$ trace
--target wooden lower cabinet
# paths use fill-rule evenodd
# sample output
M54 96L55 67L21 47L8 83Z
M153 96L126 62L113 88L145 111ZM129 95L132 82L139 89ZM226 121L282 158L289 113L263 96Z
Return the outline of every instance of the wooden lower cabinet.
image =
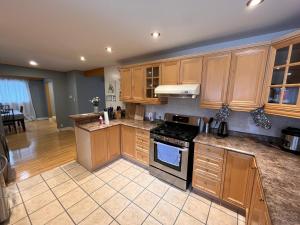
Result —
M97 165L100 165L104 163L108 160L108 150L107 133L107 129L100 129L102 130L98 130L91 133L92 155L92 162L93 168L97 167Z
M230 151L228 150L226 160L226 166L224 178L223 193L222 199L243 209L249 208L250 202L253 183L255 173L254 160L253 156L248 155Z
M249 212L247 221L247 225L269 225L271 224L270 219L268 212L267 206L265 200L262 187L261 188L261 183L258 171L256 171L256 174L254 182L253 190L250 208L249 207Z
M107 128L107 132L108 148L108 159L111 160L116 158L120 156L121 144L120 127L119 125L115 126L114 126Z
M124 125L121 125L121 136L122 154L125 156L135 159L136 155L136 128Z

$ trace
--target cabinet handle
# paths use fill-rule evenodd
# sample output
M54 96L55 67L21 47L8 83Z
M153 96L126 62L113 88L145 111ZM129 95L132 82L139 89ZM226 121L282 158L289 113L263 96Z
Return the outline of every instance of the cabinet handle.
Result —
M259 201L264 202L264 199L262 198L260 198Z

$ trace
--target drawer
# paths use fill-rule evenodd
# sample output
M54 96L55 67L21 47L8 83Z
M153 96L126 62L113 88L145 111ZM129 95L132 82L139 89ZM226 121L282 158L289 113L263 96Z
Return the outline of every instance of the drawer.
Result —
M224 158L224 154L225 150L221 148L211 146L207 145L199 144L198 145L196 149L196 154L199 155L203 155L208 157L217 158L223 159Z
M136 135L137 137L141 137L146 139L150 139L150 132L145 130L139 129L136 130Z
M149 165L149 153L147 152L136 150L136 159L141 162L147 165Z
M194 169L194 171L195 171L203 175L204 176L210 177L210 178L221 181L222 179L223 174L222 169L218 168L213 168L213 169L210 167L206 167L202 165L196 165Z
M210 158L206 156L200 156L202 157L197 157L193 160L195 160L195 164L197 165L200 164L198 165L203 165L205 167L219 168L223 168L223 160L214 158Z
M200 174L194 171L193 174L193 178L192 182L193 188L194 188L198 189L207 193L215 196L219 198L220 197L221 183L220 181L216 181L203 176Z

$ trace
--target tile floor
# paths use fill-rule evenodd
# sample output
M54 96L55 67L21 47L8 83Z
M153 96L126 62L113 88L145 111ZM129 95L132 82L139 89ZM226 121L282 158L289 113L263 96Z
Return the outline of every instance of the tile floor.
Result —
M10 220L7 224L25 225L29 224L36 225L46 224L57 225L79 224L86 225L90 224L105 225L115 225L119 224L124 225L157 225L162 224L169 225L173 224L178 225L245 225L245 218L235 212L229 210L189 191L184 192L173 187L157 179L149 174L148 171L123 159L119 159L111 164L93 173L91 173L77 163L72 162L23 181L16 184L12 184L7 187L7 193L11 209L11 216Z

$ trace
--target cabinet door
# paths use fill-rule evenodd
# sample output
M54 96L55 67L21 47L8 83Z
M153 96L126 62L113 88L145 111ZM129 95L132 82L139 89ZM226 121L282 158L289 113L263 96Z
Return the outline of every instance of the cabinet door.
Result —
M181 60L180 71L180 83L183 84L198 84L201 82L202 64L203 58L201 57L196 57L198 58L193 58L185 59Z
M221 108L222 104L226 103L227 88L229 72L230 68L231 54L229 53L224 53L222 54L216 54L204 57L203 66L202 80L201 85L201 95L200 106L204 108L210 108L214 109Z
M127 68L128 69L122 69L120 70L121 82L121 96L122 100L127 100L131 99L132 95L132 82L131 69Z
M123 125L121 127L121 132L122 150L122 154L129 157L134 158L135 158L135 151L136 153L135 146L135 136L136 138L135 128Z
M179 75L180 61L172 61L168 62L164 62L162 65L162 69L161 82L162 85L175 85L179 83Z
M145 91L144 93L145 87L145 79L144 68L142 67L136 67L132 69L132 99L137 100L142 100L144 99Z
M247 224L252 225L266 225L270 224L269 216L263 193L263 190L262 190L258 172L257 170L254 183L252 196L250 209L249 210L249 215Z
M108 137L107 136L108 143L108 159L110 160L116 158L120 155L121 140L120 133L120 127L118 124L117 126L113 126L109 128L108 129L108 133L107 131Z
M256 47L233 52L232 56L229 81L228 94L228 103L230 107L235 110L244 111L249 111L256 108L261 106L262 91L263 85L266 66L266 62L268 50L268 47Z
M105 163L108 159L107 139L107 129L101 129L91 133L92 137L91 135L92 141L92 160L93 168L95 168L99 166L103 163Z
M246 208L249 206L254 176L256 170L252 168L253 166L253 157L251 156L234 152L229 151L227 152L226 163L224 180L223 189L223 200L242 208Z

